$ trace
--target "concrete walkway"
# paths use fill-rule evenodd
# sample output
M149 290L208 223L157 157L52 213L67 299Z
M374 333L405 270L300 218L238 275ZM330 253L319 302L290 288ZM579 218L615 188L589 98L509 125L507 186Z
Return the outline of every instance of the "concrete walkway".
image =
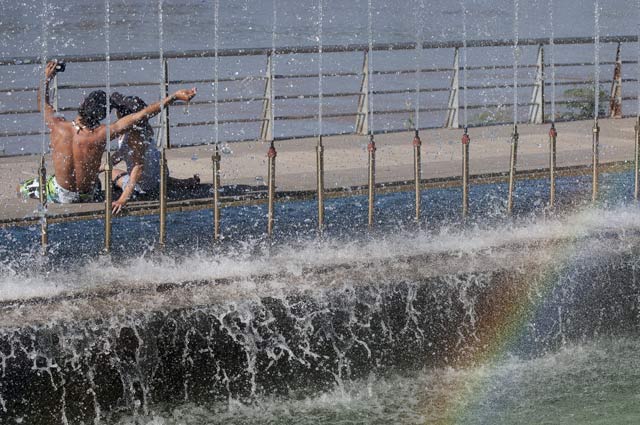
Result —
M367 185L367 136L337 136L325 138L325 185L327 189ZM316 138L276 141L277 155L276 185L279 191L315 190L316 173ZM36 174L39 160L37 156L20 157L0 157L0 223L33 217L39 203L34 200L21 200L16 197L16 186L20 181ZM239 184L262 187L266 182L268 144L260 142L232 143L222 151L221 176L223 185ZM423 179L455 177L461 174L461 130L438 129L421 131ZM511 126L494 126L470 129L470 175L506 171L509 165ZM400 181L413 179L413 131L377 136L376 183ZM558 123L557 167L591 164L593 121ZM600 121L600 163L632 160L634 153L634 134L635 118L621 119L604 119ZM549 125L519 125L520 138L517 170L533 170L548 167L548 137ZM212 184L211 159L212 147L173 148L168 154L169 169L173 177L184 178L199 174L203 183ZM95 204L50 205L49 214L59 214L98 211L104 208L102 203Z

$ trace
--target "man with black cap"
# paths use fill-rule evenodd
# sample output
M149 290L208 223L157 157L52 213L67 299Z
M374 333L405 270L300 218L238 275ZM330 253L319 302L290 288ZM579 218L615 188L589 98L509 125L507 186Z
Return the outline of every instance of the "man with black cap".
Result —
M76 118L70 122L57 115L50 102L49 93L49 83L58 71L56 61L51 61L46 65L44 96L45 96L44 115L46 124L50 131L50 143L54 170L54 174L47 179L45 192L49 201L61 203L92 202L98 191L97 176L106 144L107 127L100 123L106 116L106 95L104 91L95 91L90 93L81 104ZM159 113L162 107L166 107L178 100L188 102L196 95L195 89L179 90L179 91L133 114L128 115L110 124L110 138L114 139L132 127L139 121L146 120ZM20 191L26 197L39 197L38 179L31 179L21 184ZM41 100L42 92L38 90L38 108L42 107Z

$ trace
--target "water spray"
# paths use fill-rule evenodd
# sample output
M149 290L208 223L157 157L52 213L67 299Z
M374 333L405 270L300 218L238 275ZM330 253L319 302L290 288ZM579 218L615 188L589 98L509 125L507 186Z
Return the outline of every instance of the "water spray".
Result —
M468 118L467 79L467 35L466 18L467 12L464 0L460 2L462 13L463 43L463 112L464 132L461 141L462 149L462 217L465 221L468 215L469 201L469 153L470 137L468 133Z
M552 89L551 96L551 127L549 133L549 188L549 208L552 209L555 207L556 183L556 169L557 137L557 131L555 127L556 115L556 78L555 55L555 38L553 18L553 12L554 0L549 0L549 14L550 36L549 40L551 55L551 85ZM542 62L544 65L544 57ZM544 113L543 120L544 122Z
M275 125L274 84L272 83L270 94L270 121L271 125L270 144L267 155L268 159L268 206L267 229L267 234L270 238L273 233L274 221L275 183L276 161L277 153L274 144ZM277 10L277 0L272 0L272 7L273 16L272 23L272 43L270 67L270 74L273 82L275 66L276 46Z
M416 69L415 73L416 81L416 94L415 117L415 132L412 144L414 153L414 175L415 197L415 221L419 222L420 218L421 204L421 180L422 176L421 157L421 150L422 142L419 136L420 122L420 100L421 86L420 82L421 76L421 66L423 59L423 41L422 22L423 18L422 13L425 7L424 0L419 0L418 9L415 17L416 45Z
M518 0L514 0L514 37L513 54L514 58L513 71L513 131L511 141L510 163L509 172L508 191L507 212L508 216L512 214L514 201L515 179L517 160L517 150L519 137L517 125L518 121L518 76L519 54L519 46L518 17L519 5Z
M111 156L111 143L110 120L110 0L105 0L105 27L106 49L106 55L105 59L106 65L106 132L106 163L104 167L105 179L105 222L104 245L104 252L108 254L111 250L112 222L112 203L113 199L112 176L113 166Z
M47 78L45 76L42 82L40 103L39 107L42 112L41 151L40 165L38 171L40 220L41 242L41 253L46 256L48 249L48 232L47 209L47 183L45 160L45 156L47 151L46 134L46 101L49 95ZM47 62L48 40L48 27L46 18L48 15L48 5L46 0L43 0L42 27L42 70L46 70Z
M219 90L218 86L219 78L219 35L218 31L219 23L219 0L215 0L214 7L214 133L215 137L214 142L214 153L212 157L213 189L213 216L214 226L213 239L217 242L220 238L220 203L219 199L220 183L220 162L221 158L219 150L219 112L218 108Z
M599 113L599 99L600 71L599 54L600 32L599 17L600 13L598 0L595 0L594 17L594 29L595 33L594 40L594 122L592 130L592 203L596 203L599 189L599 137L600 129L598 121Z
M318 221L318 234L322 236L324 229L324 215L325 211L324 202L324 150L322 136L323 138L323 112L322 108L323 100L323 42L322 38L323 34L323 0L318 0L318 81L318 139L316 149L317 183Z
M368 224L369 228L373 228L374 222L375 185L375 157L376 147L374 138L373 121L372 79L373 45L372 23L373 19L372 4L372 0L368 0L368 56L367 67L368 77L367 82L368 104L368 119L369 141L367 149L368 153Z
M161 151L160 166L160 192L159 196L160 200L159 211L159 239L158 244L160 249L163 249L166 243L166 228L167 206L167 182L168 178L167 159L167 151L170 147L170 136L169 113L168 107L161 101L160 119L162 123L161 128L163 140ZM169 82L167 61L164 57L163 36L164 36L163 15L163 0L159 0L158 6L159 32L159 55L161 70L160 99L168 97Z

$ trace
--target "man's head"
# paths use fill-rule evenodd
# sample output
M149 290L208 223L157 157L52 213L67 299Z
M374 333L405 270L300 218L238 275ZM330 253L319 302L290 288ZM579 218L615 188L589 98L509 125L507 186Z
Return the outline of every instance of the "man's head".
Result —
M139 111L147 107L147 104L140 98L136 96L125 96L117 92L111 93L110 100L111 108L116 110L120 116L125 116Z
M110 97L110 104L112 109L116 110L119 119L120 118L130 114L138 112L147 107L147 104L140 97L134 96L125 96L117 92L113 92ZM144 132L148 135L152 135L153 131L147 119L142 119L135 124L131 129Z
M102 120L106 117L106 93L100 89L92 92L84 99L79 108L78 113L83 122L88 128L92 129L98 126Z

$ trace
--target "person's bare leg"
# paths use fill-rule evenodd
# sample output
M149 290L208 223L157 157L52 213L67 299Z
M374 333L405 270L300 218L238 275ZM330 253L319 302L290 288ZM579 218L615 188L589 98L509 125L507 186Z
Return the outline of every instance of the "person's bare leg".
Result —
M127 171L122 170L118 169L113 169L112 174L112 182L118 187L122 189L123 188L122 183L123 179L119 178L124 174L127 174Z

